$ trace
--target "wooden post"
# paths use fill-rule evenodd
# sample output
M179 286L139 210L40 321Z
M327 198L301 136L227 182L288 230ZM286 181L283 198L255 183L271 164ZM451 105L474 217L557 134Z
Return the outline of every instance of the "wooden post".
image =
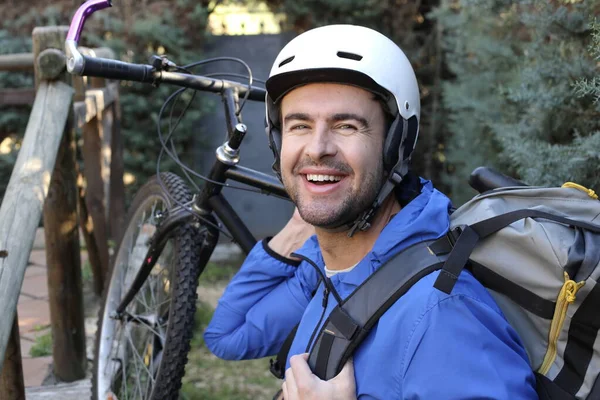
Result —
M54 167L59 146L72 104L73 89L62 82L40 82L24 137L15 165L0 208L0 250L6 251L6 257L0 258L0 323L0 360L4 360L7 342L13 328L13 319L26 268L41 215L43 204L49 189L52 171ZM63 311L67 313L72 309L67 308Z
M101 101L105 102L104 107L97 112L97 130L99 134L101 146L100 151L100 173L103 185L102 188L104 212L104 220L106 239L108 242L109 234L108 226L110 203L110 171L112 154L111 147L114 118L113 108L106 104L106 99L98 99L97 104ZM91 78L91 87L101 89L107 88L107 80L102 78Z
M19 88L17 89L4 89L0 90L0 106L17 105L32 105L35 98L35 90L32 88Z
M107 208L105 195L108 191L107 185L109 181L110 171L105 159L105 149L109 146L105 143L107 134L104 124L105 110L100 111L99 102L105 99L96 99L97 116L83 126L83 145L82 149L83 167L83 175L85 179L85 206L89 215L85 228L92 239L92 247L94 251L89 253L89 260L94 272L95 292L99 297L102 293L105 278L107 274L109 260L107 226L107 217L106 212ZM94 78L93 83L95 87L104 87L105 83Z
M126 213L125 210L125 191L123 178L124 174L123 141L121 134L121 113L119 97L118 94L112 106L114 118L111 145L111 152L112 154L110 172L110 194L109 227L110 237L118 246L124 233Z
M0 374L0 399L21 400L25 400L24 382L21 358L19 330L18 323L18 316L15 311L12 327L12 331L10 336L5 354L4 362L2 370Z
M109 250L108 243L110 232L109 226L111 207L111 167L113 154L112 141L115 114L114 101L111 93L116 92L114 85L109 88L105 79L101 78L90 78L90 89L87 93L86 99L95 96L95 117L89 120L83 127L83 144L82 153L85 202L81 203L81 209L89 215L82 215L82 226L88 249L89 260L94 274L94 288L98 297L102 294L104 283L109 267ZM114 52L108 48L89 49L85 48L80 48L83 54L92 57L115 58ZM118 202L115 207L119 206Z
M85 377L87 361L86 357L79 235L78 230L76 169L75 154L75 138L73 126L73 111L71 106L50 184L48 195L44 207L44 219L51 325L53 341L53 354L54 372L59 380L69 382ZM33 50L35 61L36 86L42 78L50 79L52 74L58 74L56 78L71 85L71 79L63 67L57 70L54 63L43 62L42 55L57 57L57 52L48 49L63 49L68 27L44 27L33 29Z
M94 292L97 296L101 296L104 284L104 277L102 272L98 248L93 233L93 221L87 210L85 179L77 163L78 204L79 222L83 238L85 242L88 255L88 262L90 263L93 275ZM86 86L83 77L77 76L73 76L72 81L75 92L74 99L77 104L84 106L76 110L76 114L82 114L75 117L79 120L77 125L82 128L87 124L88 116L89 112L86 101ZM78 151L78 157L83 157ZM76 149L81 152L81 147Z
M110 219L109 215L111 195L110 197L112 154L113 154L111 145L114 128L115 113L114 100L104 97L96 99L97 108L97 131L100 138L101 145L100 164L100 172L103 183L103 191L104 199L103 203L105 214L106 235L107 239L110 237L110 231L108 225ZM92 49L86 48L81 48L83 54L90 56L111 59L115 59L115 54L113 50L106 47ZM93 89L108 89L109 81L103 78L90 77L90 87Z
M101 295L103 289L105 277L107 273L109 256L108 249L104 200L104 183L102 179L102 160L101 156L102 142L98 126L99 122L94 118L91 122L86 124L83 129L83 140L82 157L84 162L83 175L85 178L85 205L88 217L84 228L93 242L92 246L93 251L89 252L89 260L94 272L95 289L96 295Z
M0 55L0 71L32 71L34 67L34 57L32 53L19 53L15 54L6 54Z

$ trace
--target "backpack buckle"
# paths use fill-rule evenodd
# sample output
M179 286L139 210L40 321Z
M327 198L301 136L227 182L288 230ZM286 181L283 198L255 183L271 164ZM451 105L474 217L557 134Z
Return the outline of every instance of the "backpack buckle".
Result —
M459 226L455 228L449 231L448 231L447 235L446 235L449 241L452 248L453 248L463 231L463 226Z
M284 367L282 367L278 360L276 360L270 359L270 366L269 370L275 377L279 379L283 379L285 375Z
M438 256L450 253L451 252L463 231L462 227L460 226L448 231L445 235L436 240L428 246L429 250L434 254Z

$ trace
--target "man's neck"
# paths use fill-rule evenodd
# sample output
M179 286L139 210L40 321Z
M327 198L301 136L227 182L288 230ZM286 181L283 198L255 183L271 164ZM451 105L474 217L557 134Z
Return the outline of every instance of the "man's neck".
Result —
M350 238L347 231L335 232L331 232L320 228L316 228L316 232L325 263L328 269L333 270L339 270L347 268L356 264L370 251L381 232L392 216L400 210L400 206L392 194L381 207L375 217L370 228L365 231L361 231L357 232Z

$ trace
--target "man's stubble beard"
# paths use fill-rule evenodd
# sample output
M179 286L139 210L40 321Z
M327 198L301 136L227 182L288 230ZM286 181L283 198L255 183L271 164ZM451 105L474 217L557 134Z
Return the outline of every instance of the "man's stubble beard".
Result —
M369 208L373 203L383 184L384 178L383 167L383 163L378 163L376 171L367 173L364 180L355 187L351 187L343 197L342 203L337 206L329 206L325 211L317 201L307 205L308 200L302 199L297 187L302 183L292 184L286 181L286 177L282 175L284 186L295 205L296 205L303 220L314 226L326 229L331 229L339 227L345 224L351 224L361 213ZM292 176L299 177L296 173Z

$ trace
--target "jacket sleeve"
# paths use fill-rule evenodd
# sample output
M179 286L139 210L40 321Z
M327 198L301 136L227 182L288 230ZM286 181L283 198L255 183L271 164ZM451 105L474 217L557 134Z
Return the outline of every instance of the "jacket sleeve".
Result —
M228 285L204 334L205 343L212 353L223 359L234 360L258 358L276 354L291 330L299 322L317 284L317 273L305 262L299 263L276 254L269 248L266 239L257 244L250 252L239 271Z
M464 295L451 295L428 309L416 323L411 337L404 352L401 382L403 399L515 399L537 399L534 375L529 364L527 355L521 344L518 335L501 314L480 300Z

